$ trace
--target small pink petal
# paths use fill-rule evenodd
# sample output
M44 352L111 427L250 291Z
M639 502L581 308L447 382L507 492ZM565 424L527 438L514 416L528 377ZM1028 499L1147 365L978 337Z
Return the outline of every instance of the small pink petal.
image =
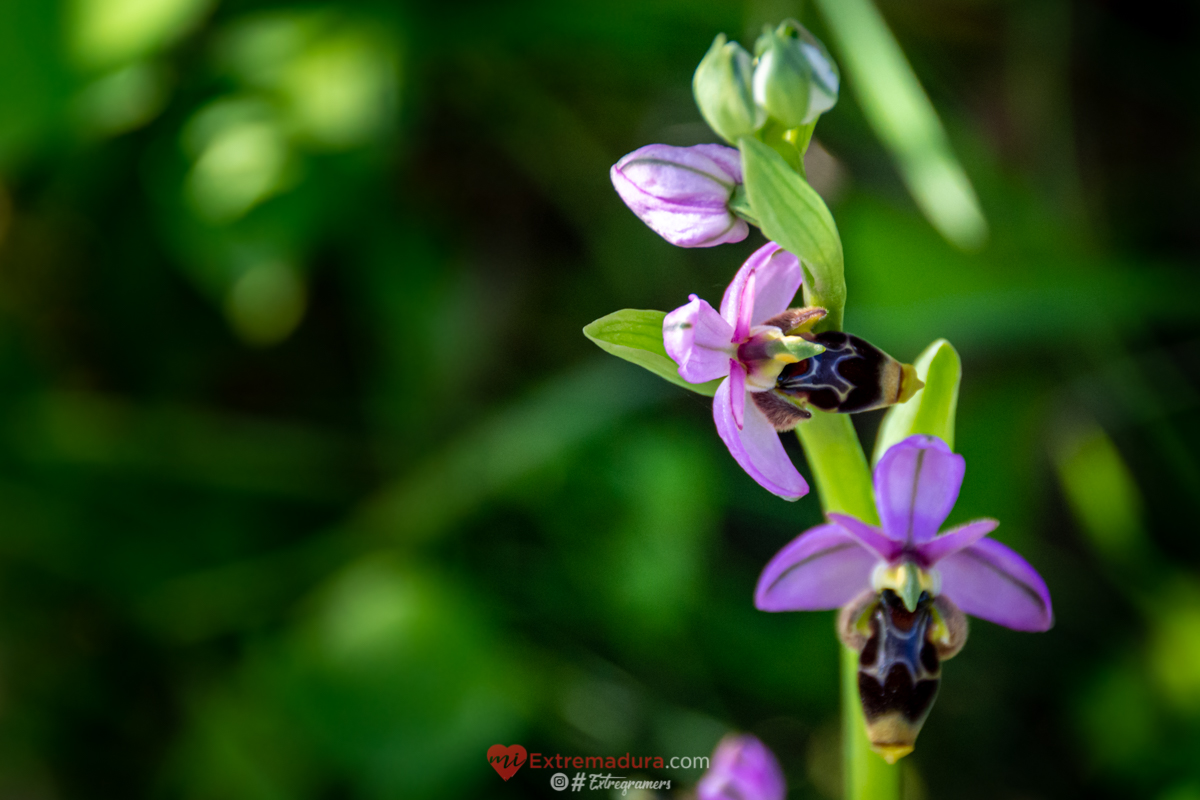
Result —
M1049 592L1044 581L1034 568L1012 549L992 539L985 538L964 549L943 558L937 565L942 580L942 593L966 613L1016 630L1027 631L1044 631L1053 626L1053 614Z
M769 491L787 500L795 500L807 493L809 487L788 457L776 431L756 404L743 402L745 392L741 392L743 405L743 423L740 430L734 417L731 389L732 379L727 379L720 384L714 398L713 413L718 433L737 462L752 478Z
M883 530L891 538L912 545L922 544L932 539L956 502L965 472L965 461L960 455L954 454L942 440L934 436L916 435L908 438L891 447L879 461L874 474L874 488L877 506Z
M758 609L766 611L822 610L841 607L870 586L871 572L880 559L877 554L862 545L858 539L836 524L827 524L810 529L792 541L770 560L760 576L755 593L755 604Z
M998 527L998 521L993 519L979 519L943 532L928 542L917 547L917 551L922 561L928 566L935 565L938 561L972 545Z
M754 272L750 272L742 286L741 297L737 304L738 313L736 319L732 341L738 343L744 342L750 337L751 319L754 308L754 300L756 289L756 276Z
M739 430L744 430L744 411L746 403L746 371L743 365L735 359L729 359L730 396L731 410L734 422Z
M769 242L752 254L742 266L727 289L720 307L721 314L733 327L744 312L742 306L749 305L749 327L760 324L782 312L789 307L801 285L803 276L799 260L796 256L782 249L775 242ZM753 292L744 291L752 273L756 277Z
M668 355L679 365L679 375L689 383L702 383L726 376L729 371L729 357L732 350L730 343L732 328L708 303L692 294L689 303L672 311L664 317L663 328L664 345Z

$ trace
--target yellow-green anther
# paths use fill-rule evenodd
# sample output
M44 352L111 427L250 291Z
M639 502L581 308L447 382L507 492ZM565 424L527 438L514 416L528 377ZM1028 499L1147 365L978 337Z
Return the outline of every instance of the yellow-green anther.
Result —
M822 345L810 341L799 336L783 336L776 344L778 350L773 356L782 361L785 354L796 361L792 363L801 361L824 352L826 348Z
M903 602L907 610L911 612L915 611L917 606L921 591L920 583L916 569L911 567L905 570L904 581L898 594Z
M932 596L937 596L940 592L940 575L934 570L924 570L911 561L903 561L893 565L881 563L875 569L872 576L872 587L879 593L888 588L895 592L909 611L915 611L922 592L927 592Z
M824 352L825 347L798 336L783 335L777 327L765 325L757 328L749 340L738 347L738 358L747 369L747 385L754 390L766 390L774 388L776 381L785 367Z

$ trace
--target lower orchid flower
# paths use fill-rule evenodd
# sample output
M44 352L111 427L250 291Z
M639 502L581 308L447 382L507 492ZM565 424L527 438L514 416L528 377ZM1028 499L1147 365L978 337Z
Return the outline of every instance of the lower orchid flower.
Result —
M696 789L697 800L784 800L786 793L786 782L781 769L773 753L757 738L748 734L729 734L720 741L713 755L711 766L698 783Z
M940 678L940 662L955 655L967 640L966 613L1020 631L1045 631L1053 625L1051 600L1043 579L1019 554L999 542L984 538L999 525L995 519L980 519L938 534L958 497L965 470L965 461L937 437L916 435L895 444L881 458L874 472L874 493L881 523L878 527L844 514L828 513L829 523L810 529L788 544L768 563L758 582L754 603L763 611L821 610L842 607L838 629L845 644L860 652L858 678L860 696L872 747L891 762L910 751L935 698Z
M714 397L713 411L718 433L739 465L767 490L792 501L808 493L808 485L787 456L773 424L756 402L746 403L747 397L773 390L784 367L824 352L824 347L799 336L784 334L802 327L805 319L815 322L826 314L823 309L787 309L803 281L799 259L772 242L756 250L739 270L724 294L719 313L693 293L689 303L667 314L662 327L666 352L679 366L678 374L689 383L702 383L724 377Z

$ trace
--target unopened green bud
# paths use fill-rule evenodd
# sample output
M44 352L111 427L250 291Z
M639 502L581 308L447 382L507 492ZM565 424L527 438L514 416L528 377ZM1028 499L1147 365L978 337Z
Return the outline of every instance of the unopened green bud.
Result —
M724 34L719 34L697 68L693 80L694 95L702 115L711 128L730 143L736 143L739 137L755 133L765 122L766 114L756 106L751 88L752 62L750 54L737 42L728 42Z
M768 114L790 129L813 123L818 116L834 106L838 97L840 78L836 64L822 43L795 20L786 20L773 31L765 31L756 44L757 63L752 80L754 101Z

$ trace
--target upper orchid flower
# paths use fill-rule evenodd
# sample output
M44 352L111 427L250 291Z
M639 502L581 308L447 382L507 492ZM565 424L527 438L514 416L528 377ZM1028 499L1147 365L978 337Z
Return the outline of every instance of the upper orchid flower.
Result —
M715 143L686 147L653 144L641 148L625 156L611 168L610 176L616 190L630 209L652 229L673 244L683 247L706 247L741 241L748 235L749 226L729 209L729 202L743 179L739 151Z
M714 753L711 766L697 785L697 800L784 800L786 793L786 783L782 772L773 754L762 742L752 735L727 735L722 739Z
M830 523L810 529L785 546L766 566L756 587L755 606L764 611L818 610L843 607L838 630L845 642L860 652L859 688L869 734L875 749L891 761L909 752L936 694L942 661L956 654L967 638L964 612L1021 631L1045 631L1054 623L1050 595L1040 575L1015 551L985 536L999 525L995 519L980 519L938 534L957 499L965 472L965 461L937 437L916 434L887 450L874 471L874 491L881 527L844 514L828 513Z
M784 367L823 352L825 348L798 336L788 336L774 321L786 311L802 282L802 273L798 257L769 242L749 257L726 290L719 313L697 295L690 295L690 302L666 315L663 326L664 345L669 356L679 365L678 374L689 383L702 383L724 377L714 397L713 412L718 432L737 462L763 487L785 499L794 500L808 493L808 486L786 454L773 425L757 402L746 403L749 393L763 393L773 389ZM787 329L793 330L802 310L788 312ZM817 319L825 314L822 309L806 311Z

